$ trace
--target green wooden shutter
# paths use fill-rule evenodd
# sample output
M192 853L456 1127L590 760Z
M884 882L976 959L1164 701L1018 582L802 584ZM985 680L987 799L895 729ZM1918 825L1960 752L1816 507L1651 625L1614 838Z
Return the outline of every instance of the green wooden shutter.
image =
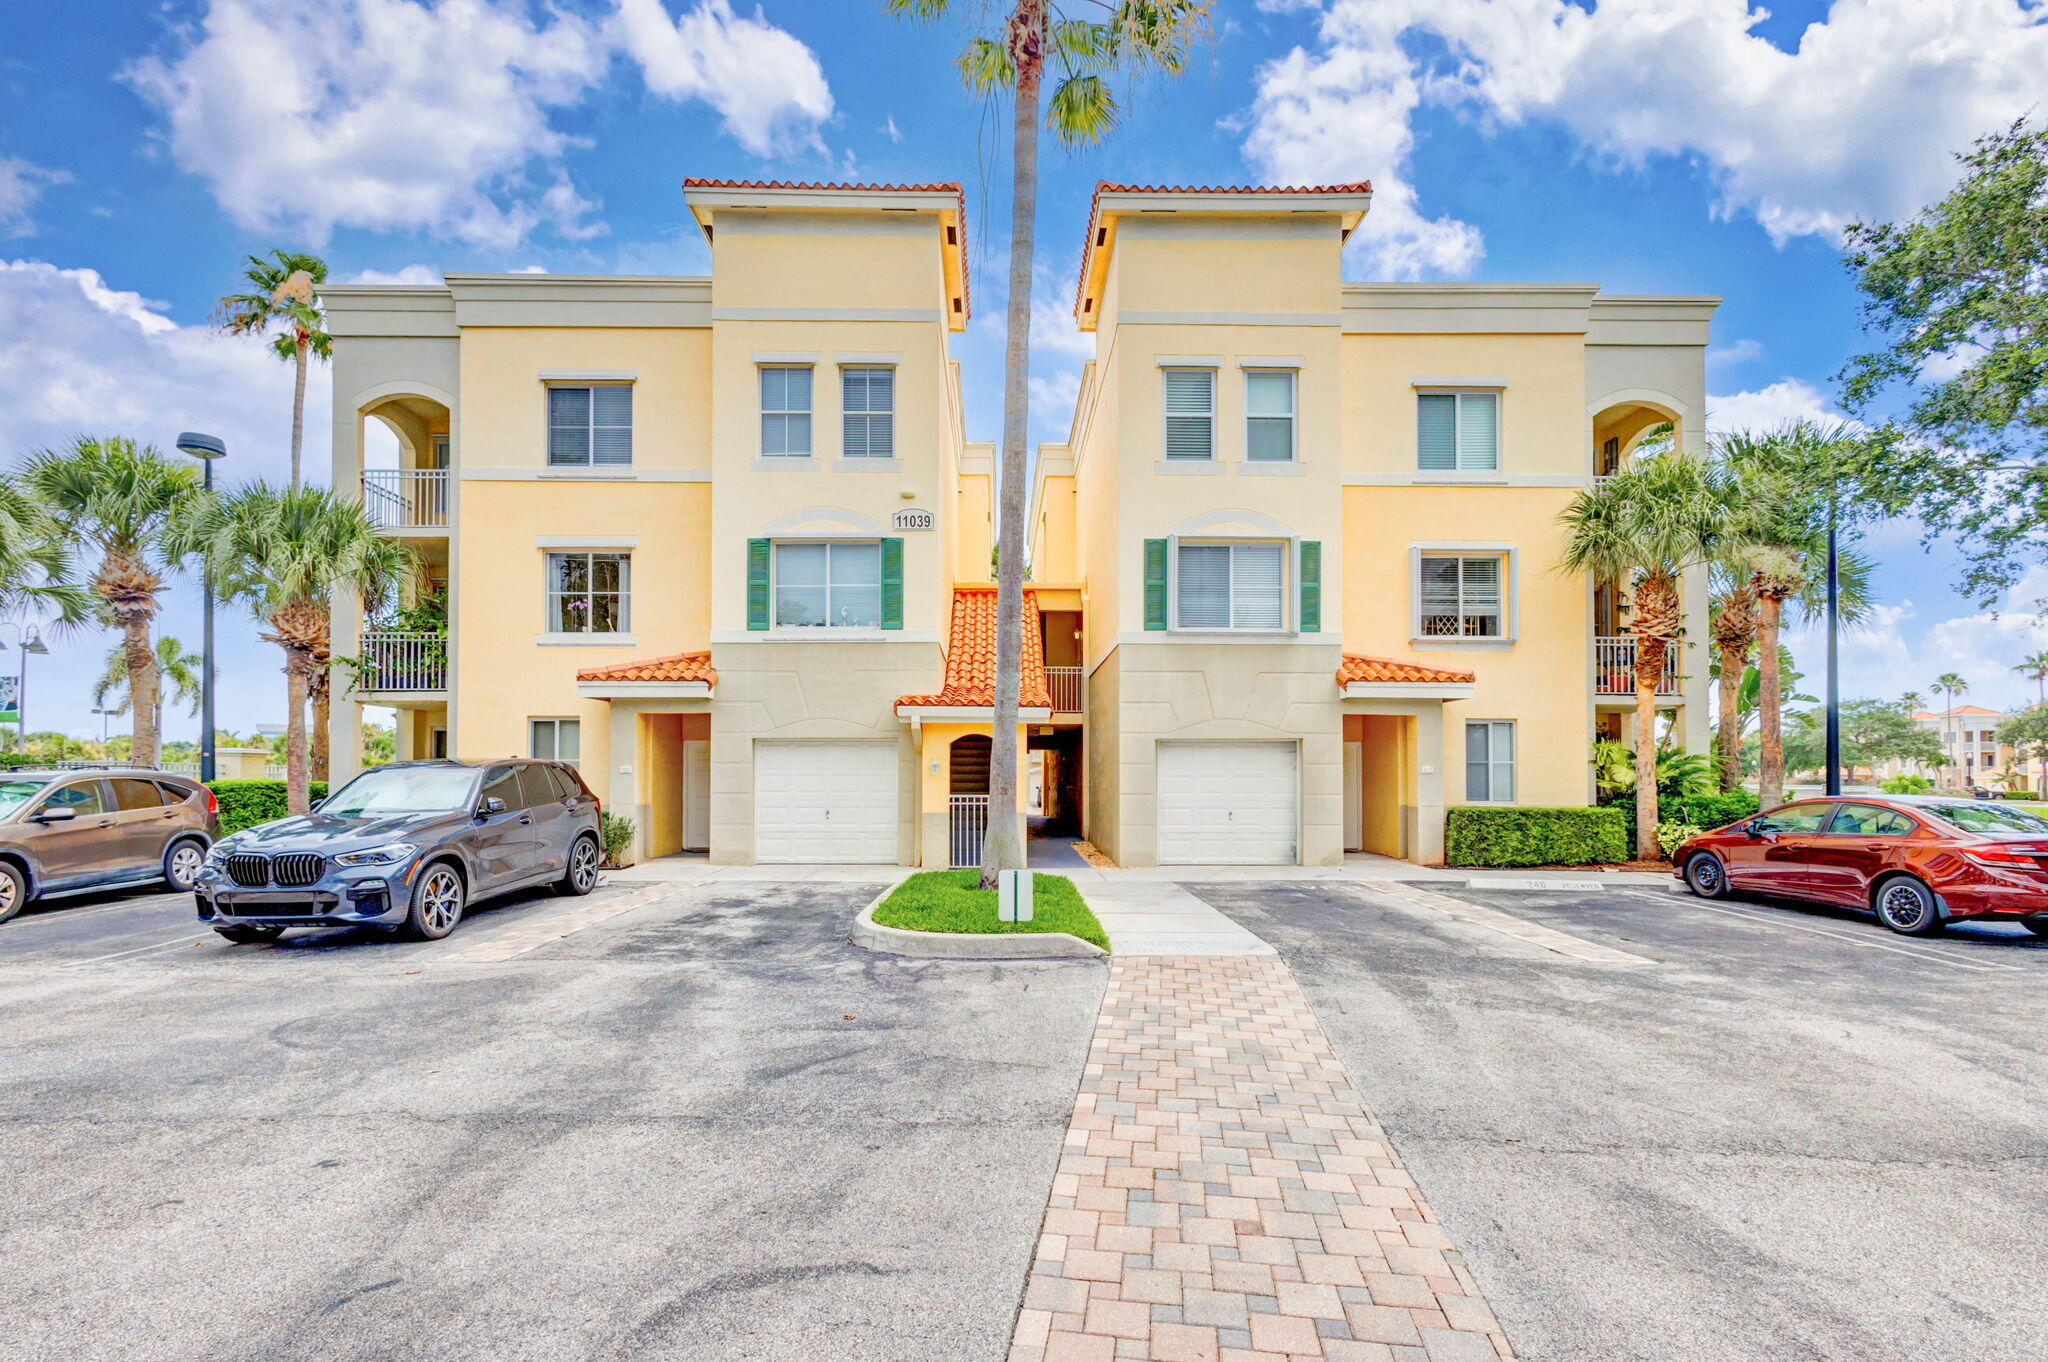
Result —
M899 630L903 628L903 540L899 538L885 538L880 541L881 553L881 627L886 630Z
M770 627L770 579L771 541L765 538L748 540L747 573L747 628L751 631L767 631Z
M1320 542L1303 540L1300 544L1299 565L1299 610L1298 631L1304 633L1320 633Z
M1144 542L1144 626L1146 630L1165 630L1167 626L1167 539L1149 539Z

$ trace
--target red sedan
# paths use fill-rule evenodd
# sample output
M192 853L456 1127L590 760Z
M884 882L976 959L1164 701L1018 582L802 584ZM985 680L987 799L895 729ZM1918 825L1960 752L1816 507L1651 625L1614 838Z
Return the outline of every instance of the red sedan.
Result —
M2048 819L1999 802L1927 796L1862 796L1798 800L1684 842L1673 856L1674 872L1697 896L1716 899L1736 891L1812 900L1871 911L1892 931L1916 935L1938 931L1949 920L1990 917L2017 920L2036 936L2048 937Z

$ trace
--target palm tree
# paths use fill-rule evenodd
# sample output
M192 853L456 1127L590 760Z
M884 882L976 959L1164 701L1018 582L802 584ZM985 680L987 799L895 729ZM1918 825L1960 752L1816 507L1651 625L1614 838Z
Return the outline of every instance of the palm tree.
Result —
M1947 736L1945 755L1957 775L1961 775L1961 758L1957 749L1960 744L1959 717L1955 713L1960 697L1967 692L1968 683L1960 673L1950 672L1938 677L1934 683L1934 689L1948 696L1948 713L1944 715L1944 730Z
M382 601L415 568L413 550L380 533L360 505L318 488L275 488L258 481L221 498L193 521L187 532L191 546L206 557L222 599L242 601L264 628L263 637L284 649L287 696L285 755L288 812L306 813L309 803L307 708L313 672L330 651L329 604L334 592L354 590L372 604Z
M994 889L997 871L1024 863L1012 811L1017 807L1017 744L1001 737L1017 730L1023 647L1023 577L1030 324L1041 86L1048 60L1055 65L1055 81L1044 119L1056 139L1069 147L1096 142L1115 125L1120 111L1109 80L1118 70L1180 73L1190 45L1205 24L1213 0L1088 0L1105 17L1094 19L1067 18L1061 0L1008 0L1001 36L974 36L957 60L969 89L988 96L1007 88L1013 95L1011 132L1012 210L1004 381L1005 405L998 493L996 664L989 789L991 816L983 845L980 887ZM937 20L956 8L952 0L882 0L889 13L917 20Z
M2038 703L2048 706L2048 649L2031 654L2011 669L2019 673L2025 678L2036 680L2038 689Z
M64 627L85 623L94 616L94 597L75 580L75 567L67 540L47 508L18 476L0 476L0 616L31 615Z
M174 698L190 714L197 714L201 699L201 687L198 667L201 657L187 651L181 641L173 637L164 636L157 639L154 650L159 689L154 701L158 734L162 732L163 688L167 683ZM118 693L123 698L114 713L127 713L133 698L128 686L128 664L125 646L117 645L109 651L105 668L93 691L94 705L104 708L109 698Z
M290 449L290 488L301 486L301 457L309 354L325 359L331 357L331 341L314 288L327 278L327 266L321 258L310 254L272 250L270 259L248 255L243 276L255 291L225 296L218 301L219 326L231 335L270 334L273 353L295 365L293 414Z
M1755 595L1747 581L1725 570L1716 570L1716 577L1724 580L1712 599L1712 634L1718 655L1717 688L1718 717L1714 742L1721 790L1735 790L1740 780L1742 742L1741 691L1749 657L1756 644L1758 625Z
M1630 592L1630 630L1635 644L1635 743L1638 753L1655 752L1656 692L1672 649L1683 647L1684 621L1679 586L1684 575L1724 555L1728 516L1725 480L1716 466L1690 454L1668 454L1636 463L1594 488L1580 492L1560 518L1567 534L1558 569L1613 580ZM1638 759L1634 771L1638 858L1651 859L1657 854L1658 799L1655 761Z
M23 479L49 510L65 540L78 549L95 548L103 555L91 586L124 639L133 727L131 759L139 765L153 765L158 759L157 705L135 701L157 695L156 659L149 636L164 585L164 572L178 566L175 525L199 505L204 495L200 471L185 460L171 461L154 448L125 437L80 437L63 451L45 450L31 456L23 467Z
M1732 482L1736 509L1732 538L1744 547L1736 562L1748 571L1756 604L1759 681L1759 802L1766 809L1784 798L1783 671L1779 639L1788 601L1794 603L1802 618L1813 619L1825 610L1825 575L1831 472L1839 455L1854 439L1847 427L1797 420L1763 433L1739 432L1721 437L1715 450ZM1852 548L1838 555L1839 608L1843 619L1852 623L1868 612L1872 564Z

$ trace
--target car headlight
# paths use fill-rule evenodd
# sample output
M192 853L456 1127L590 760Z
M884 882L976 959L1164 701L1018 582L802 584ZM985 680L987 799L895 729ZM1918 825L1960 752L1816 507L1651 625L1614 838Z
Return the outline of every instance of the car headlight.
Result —
M225 859L239 849L226 840L214 844L209 850L205 859L205 864L216 867L224 863Z
M367 866L387 866L401 863L413 856L419 850L414 844L393 843L362 850L338 854L333 859L337 865L352 867Z

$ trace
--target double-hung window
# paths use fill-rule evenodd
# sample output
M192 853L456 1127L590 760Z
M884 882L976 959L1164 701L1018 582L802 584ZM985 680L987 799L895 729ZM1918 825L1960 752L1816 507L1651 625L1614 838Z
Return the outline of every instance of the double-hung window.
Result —
M1213 460L1215 449L1215 370L1207 368L1175 368L1162 369L1164 392L1165 456L1168 460Z
M1466 769L1466 800L1473 803L1511 803L1515 797L1515 727L1513 721L1472 721L1465 725Z
M1474 555L1424 553L1419 564L1418 636L1425 638L1501 638L1505 636L1504 558L1498 554Z
M632 385L623 383L580 386L552 385L548 387L548 463L552 466L629 467L632 462Z
M882 622L882 553L879 541L777 542L773 547L774 624L777 629L840 628L879 628Z
M1296 373L1287 369L1248 369L1246 373L1246 459L1252 462L1292 462L1296 457Z
M563 634L614 634L628 632L630 619L630 556L623 553L580 552L554 552L547 554L547 615L549 632Z
M1276 541L1178 544L1175 571L1175 619L1177 628L1278 631L1286 629L1286 544Z
M807 366L764 366L760 368L761 454L768 457L809 457L812 453L812 406L813 370Z
M1499 467L1499 393L1470 391L1451 393L1422 393L1418 395L1418 469L1425 472L1493 471Z
M573 767L580 764L580 721L573 718L535 718L530 720L530 756L540 759L560 761Z
M889 458L894 456L893 430L895 369L891 367L848 366L841 368L842 456L849 458Z

